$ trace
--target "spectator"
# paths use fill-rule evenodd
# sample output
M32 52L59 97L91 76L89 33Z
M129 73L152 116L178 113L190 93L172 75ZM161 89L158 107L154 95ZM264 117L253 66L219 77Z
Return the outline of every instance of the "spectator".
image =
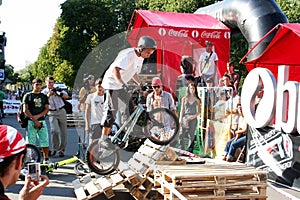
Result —
M105 108L105 100L104 89L101 84L102 84L102 79L97 79L95 83L95 85L97 89L97 91L88 95L85 104L86 104L85 119L85 129L86 133L90 134L90 142L101 137L102 129L102 125Z
M17 94L17 98L18 100L22 100L23 96L23 92L20 87L19 89L18 87Z
M45 119L45 117L48 112L49 108L49 104L47 96L41 93L42 79L34 79L32 82L33 91L27 94L23 97L23 101L25 108L24 110L25 114L29 119L27 128L26 139L29 144L36 145L36 138L38 138L39 144L43 151L44 159L44 163L49 163L49 142L48 131Z
M11 94L11 98L9 99L13 100L16 100L17 98L17 97L15 92L12 92Z
M214 89L214 81L211 77L209 78L208 78L206 82L207 86L207 88L205 92L205 105L206 111L205 111L207 119L214 119L214 116L213 107L217 100L216 93Z
M234 71L234 63L233 61L229 61L227 64L227 70L224 75L228 75L230 82L230 84L234 86L237 91L238 89L238 87L240 79L240 74Z
M177 115L176 107L174 103L174 100L172 96L169 92L163 91L163 87L161 79L158 77L154 77L152 80L152 84L153 92L152 92L149 94L148 94L146 102L147 111L150 112L152 109L160 107L169 109L171 110Z
M88 75L87 77L83 79L84 85L81 89L80 88L79 95L80 109L83 113L83 116L85 116L84 111L85 113L85 102L88 95L94 92L96 92L94 76L92 75Z
M0 110L1 114L0 112L1 116L0 114L0 119L5 117L3 106L3 101L5 97L5 92L3 92L2 87L1 85L0 90Z
M192 57L188 56L182 56L180 68L182 74L181 74L179 78L181 78L182 82L182 85L183 87L188 85L187 77L189 76L193 76L194 74L194 61Z
M231 130L232 130L236 131L238 127L239 115L240 117L238 110L238 105L239 105L241 101L240 102L240 97L237 93L237 91L234 86L231 85L230 88L232 89L229 91L227 91L229 98L226 103L226 109L225 113L227 117L227 123L231 125Z
M179 122L181 126L181 131L179 137L180 144L181 148L185 150L186 145L185 141L189 141L188 149L191 153L193 151L195 136L195 131L198 123L197 118L200 114L201 108L201 101L198 95L197 89L194 83L190 83L186 91L186 95L181 99L181 106L180 113Z
M239 116L238 128L235 130L231 130L231 132L234 136L233 138L228 141L225 147L225 153L223 159L229 162L231 162L235 161L234 155L235 155L237 148L241 148L245 145L246 141L246 136L248 125L243 116L241 104L238 104L237 107L238 112L240 117Z
M222 78L222 80L224 87L230 87L232 85L230 80L230 76L228 75L224 75Z
M203 52L200 56L199 60L199 64L196 71L196 77L197 86L205 86L202 82L204 81L206 84L206 81L210 76L213 80L215 86L216 79L217 77L216 76L218 68L218 58L217 54L213 51L213 46L212 42L208 41L205 42L206 47L206 51Z
M226 117L225 115L225 111L227 98L226 93L225 91L221 91L220 94L220 96L218 100L214 106L213 107L214 115L215 119L214 120L218 121L223 122L224 118Z
M84 86L80 89L79 93L79 97L80 109L84 118L85 118L86 104L86 99L89 94L96 92L95 84L94 75L88 75L87 77L83 79ZM88 134L85 131L84 134L84 141L83 141L86 146L89 144Z
M41 92L47 95L49 100L49 114L48 112L50 124L52 137L52 141L53 149L50 153L51 153L51 156L55 156L58 151L59 153L59 157L64 157L64 154L67 143L67 120L66 111L64 108L64 103L63 99L67 99L69 98L68 93L58 88L54 88L54 78L50 76L49 76L45 79L46 84L46 88L44 88Z
M107 96L111 97L113 114L116 119L116 114L119 109L118 102L121 101L126 105L129 105L129 95L127 91L127 84L132 78L136 84L140 85L139 74L143 65L144 58L149 58L153 54L157 47L156 42L154 39L148 36L142 36L139 40L136 48L128 48L121 51L113 62L109 67L105 73L103 79L102 85L107 92ZM111 127L105 127L105 134L109 133ZM129 117L129 110L126 109L124 114Z
M24 163L25 158L26 154L26 145L25 141L23 137L17 130L10 126L4 125L0 125L0 147L1 145L0 152L0 200L9 200L9 196L5 195L5 191L7 187L15 184L19 176ZM42 193L44 188L49 184L49 180L47 176L41 175L43 182L33 182L28 174L25 177L25 184L21 190L19 194L19 200L37 200Z

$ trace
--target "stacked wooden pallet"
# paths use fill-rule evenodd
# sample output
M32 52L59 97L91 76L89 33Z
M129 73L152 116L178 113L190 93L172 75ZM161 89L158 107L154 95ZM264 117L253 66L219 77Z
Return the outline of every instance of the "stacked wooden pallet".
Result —
M83 118L82 113L75 113L71 114L67 114L67 126L70 127L84 127L85 122L84 121L84 116Z
M140 200L146 199L150 191L154 188L153 173L156 167L157 163L161 162L165 164L169 162L172 164L184 164L184 161L177 156L175 152L170 149L169 147L157 145L154 144L147 139L145 142L127 163L120 162L115 174L110 175L106 176L101 176L95 175L94 174L95 178L91 178L90 174L86 176L81 179L77 179L73 181L73 185L75 189L76 198L80 200L91 199L94 197L104 193L108 199L112 198L114 195L113 187L114 188L119 185L123 184L123 185L135 199ZM106 184L100 184L104 182Z
M76 197L81 200L86 199L90 199L98 195L103 194L109 199L113 197L115 187L122 185L136 200L153 199L162 199L166 200L171 199L191 200L198 199L214 200L237 199L252 199L266 200L267 176L267 172L239 163L229 163L222 161L217 162L212 159L206 159L205 162L196 162L204 164L185 164L190 162L179 157L176 154L171 148L154 144L147 139L145 142L127 163L121 162L115 174L107 176L102 176L94 175L95 177L91 179L90 175L73 181Z
M159 193L163 196L165 200L170 199L209 199L213 200L220 199L253 199L266 200L267 176L267 172L243 165L221 164L211 164L207 163L205 164L201 164L178 166L158 166L156 173L155 180Z

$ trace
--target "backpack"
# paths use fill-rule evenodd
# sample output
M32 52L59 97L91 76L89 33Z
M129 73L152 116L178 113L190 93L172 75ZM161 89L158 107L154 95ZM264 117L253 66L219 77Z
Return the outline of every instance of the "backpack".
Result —
M65 109L67 114L72 114L73 113L72 108L73 108L72 104L68 101L64 99L63 98L64 104L64 109Z
M24 102L22 103L21 104L17 113L17 120L20 125L22 128L26 128L28 126L28 122L29 118L26 116L24 110L25 112L24 107L25 103ZM24 95L24 97L28 95L27 94L29 95L29 101L31 101L31 95L32 94L28 93Z

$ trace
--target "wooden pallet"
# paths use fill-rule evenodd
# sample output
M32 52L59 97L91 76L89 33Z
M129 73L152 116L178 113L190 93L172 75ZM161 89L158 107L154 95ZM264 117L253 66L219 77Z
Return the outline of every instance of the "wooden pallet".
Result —
M107 199L109 199L115 196L115 193L113 189L114 188L119 185L124 183L124 182L128 181L128 177L125 176L121 173L116 173L108 176L104 176L94 175L92 178L90 173L80 179L75 179L72 183L74 187L74 191L76 196L78 200L84 200L91 199L101 194L105 195Z
M267 198L266 194L267 182L267 172L243 165L219 164L194 164L196 165L173 166L160 166L157 168L155 182L159 182L155 185L159 185L158 191L163 195L165 200L168 199L258 199L262 200Z
M240 163L212 162L208 160L195 164L186 164L186 161L177 156L175 152L167 146L155 145L147 139L144 143L127 163L120 162L115 174L107 176L95 176L95 179L88 176L73 181L76 197L81 200L90 199L98 195L103 194L109 199L114 196L114 188L119 185L122 184L133 197L138 200L151 199L179 199L183 200L188 199L209 199L213 200L222 199L253 199L266 200L267 176L267 172L250 167ZM156 197L149 197L150 191L157 191Z
M77 179L73 181L76 196L78 200L90 199L94 197L103 193L108 199L114 196L113 188L121 184L123 184L125 188L127 188L129 192L135 199L140 200L147 199L147 196L152 189L154 188L153 173L157 165L157 162L162 162L165 164L170 164L177 163L185 164L185 162L176 155L176 153L169 148L165 146L156 145L151 142L147 140L145 142L127 163L121 162L120 163L116 171L117 173L112 175L106 176L96 176L93 180L89 174L81 179ZM100 184L105 181L104 185Z
M84 119L84 118L81 113L74 113L72 114L67 114L67 126L70 127L84 127L85 122Z

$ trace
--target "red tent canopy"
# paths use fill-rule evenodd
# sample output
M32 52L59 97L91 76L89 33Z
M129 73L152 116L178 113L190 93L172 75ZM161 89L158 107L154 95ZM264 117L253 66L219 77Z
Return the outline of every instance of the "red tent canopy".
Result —
M278 69L278 65L289 65L290 69L289 80L294 81L300 82L300 72L298 67L300 67L300 59L299 55L300 45L300 24L287 23L285 24L279 24L264 36L262 40L257 43L258 45L265 38L269 35L276 31L277 31L273 39L262 54L257 58L253 60L245 62L246 66L249 71L257 67L262 67L270 69L273 74L277 79ZM242 60L244 60L250 52L254 50L257 45L255 45L244 57Z
M127 38L131 45L135 47L140 36L147 35L152 37L156 40L158 45L156 63L157 61L157 68L161 75L164 85L174 92L178 75L180 75L180 61L182 55L188 55L193 57L197 63L201 53L205 50L204 46L206 40L213 42L215 50L218 55L219 59L218 65L219 69L219 73L223 75L226 70L226 63L229 59L230 51L230 29L228 28L219 21L211 16L202 14L182 13L166 12L143 10L136 10L132 16L132 22L134 19L134 23L129 25Z

